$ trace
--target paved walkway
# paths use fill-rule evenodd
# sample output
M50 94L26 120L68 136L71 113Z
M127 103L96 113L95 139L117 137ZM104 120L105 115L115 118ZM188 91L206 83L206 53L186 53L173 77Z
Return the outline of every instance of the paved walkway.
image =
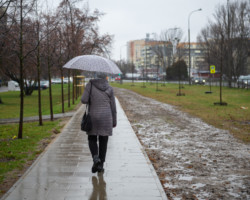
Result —
M75 111L73 111L64 113L53 114L53 118L56 119L68 117L72 117L75 113ZM13 123L19 123L19 118L11 118L7 119L0 119L0 124ZM39 121L39 116L33 116L29 117L24 117L23 121L26 122ZM42 118L44 120L50 120L50 115L43 115Z
M114 134L109 140L107 156L105 166L105 174L91 174L92 161L87 142L87 137L85 133L79 130L83 106L76 112L62 132L56 139L36 161L30 168L1 200L86 200L108 199L111 200L122 200L126 199L133 200L166 200L167 198L154 169L138 140L127 118L118 101L117 100L118 124L114 130Z

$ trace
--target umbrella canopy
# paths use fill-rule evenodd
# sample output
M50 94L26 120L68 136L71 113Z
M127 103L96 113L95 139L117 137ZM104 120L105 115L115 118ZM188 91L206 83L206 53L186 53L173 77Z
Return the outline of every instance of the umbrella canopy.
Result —
M106 58L100 56L94 55L81 55L83 56L78 56L68 61L62 68L75 69L87 71L94 72L99 72L111 74L120 74L122 73L116 64L110 60Z

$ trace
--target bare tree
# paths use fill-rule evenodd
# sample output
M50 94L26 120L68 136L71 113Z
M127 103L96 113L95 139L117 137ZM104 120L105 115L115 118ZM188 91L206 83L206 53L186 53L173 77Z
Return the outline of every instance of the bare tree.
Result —
M63 73L61 66L70 59L78 55L85 54L106 54L106 50L110 45L113 37L107 34L103 35L99 34L97 23L103 14L96 10L92 14L87 6L83 9L76 8L76 1L68 0L63 0L58 8L56 17L50 14L45 15L43 19L34 16L34 11L36 0L10 0L0 1L0 20L1 24L0 35L0 69L1 73L18 82L20 87L20 118L18 138L22 138L24 91L26 95L32 95L33 87L37 82L40 85L40 80L41 73L48 72L48 75L42 76L51 79L51 71L56 65L61 67L61 78ZM38 87L38 91L39 95L38 99L39 109L39 124L42 125L41 112L41 97L40 86ZM51 81L50 82L51 119L53 120L52 93L51 88ZM63 83L62 86L62 112L64 112L64 106ZM47 69L42 67L47 65Z
M27 39L30 33L29 29L30 27L29 25L31 21L30 18L35 1L36 0L21 0L13 2L13 6L16 8L15 11L16 12L8 13L8 16L13 23L8 34L8 41L5 42L11 44L4 50L9 53L6 59L6 65L10 68L2 67L0 69L5 71L5 74L10 75L13 79L18 81L20 88L20 116L19 125L18 138L21 139L23 135L23 121L24 99L24 78L29 76L26 74L25 76L25 63L28 63L27 59L30 55L36 48L36 46L32 45L32 40ZM16 69L13 71L10 69ZM19 73L15 72L19 71ZM16 73L11 73L14 72Z
M56 33L58 22L56 19L56 16L48 15L48 14L44 16L45 20L45 31L46 37L44 53L45 53L46 60L48 71L49 89L50 110L50 120L52 121L54 120L53 109L52 85L51 81L52 75L51 70L55 63L54 57L57 46L57 35Z
M198 37L199 42L203 44L207 51L208 52L206 56L207 62L212 63L218 66L221 66L221 46L223 46L223 62L225 63L223 69L223 73L227 79L230 87L231 87L233 78L238 79L236 78L245 73L246 66L247 62L248 53L250 49L250 44L249 40L250 34L250 19L249 21L250 1L240 1L230 2L228 1L227 5L218 6L216 11L214 15L214 20L209 22L209 23L206 27L202 29Z
M37 69L37 73L38 89L38 110L39 120L39 124L40 126L43 125L42 120L42 116L41 99L41 93L40 78L41 74L40 63L40 56L41 58L40 51L40 23L37 19L36 26L37 24L36 34L37 32L37 44L38 42L37 46L38 46L36 53L36 58L37 64L36 62Z
M171 58L173 51L172 52L173 47L171 42L167 41L158 41L157 43L156 41L152 47L152 50L156 56L158 60L158 66L161 65L165 72L166 74L166 68L170 66ZM164 81L166 80L166 77L165 76ZM157 71L159 71L158 69Z
M35 53L36 63L37 73L38 91L38 107L39 125L41 126L43 125L42 118L41 95L41 87L40 83L41 75L41 61L40 63L41 55L40 51L41 35L41 21L40 23L41 16L38 12L37 3L36 1L36 28L35 33L37 34L36 37L37 45L37 49Z
M62 67L64 62L66 62L66 59L64 57L65 51L66 53L66 48L62 33L62 27L58 26L56 32L57 38L60 40L57 43L57 47L55 51L55 59L56 59L55 63L57 70L59 67L60 72L61 82L61 95L62 109L62 113L64 113L64 82L63 77L64 79L64 74L63 67Z
M14 3L14 0L0 0L0 20L4 19L3 18L7 18L7 12L12 3ZM5 21L7 19L3 20Z
M102 36L99 34L98 29L97 23L100 19L103 14L97 10L92 13L90 13L88 6L86 6L80 10L76 5L77 1L71 0L73 1L67 0L62 0L57 10L57 16L60 21L60 25L62 29L62 36L64 43L66 47L65 56L67 61L71 59L76 56L84 54L103 54L107 51L104 50L110 45L112 38L110 35L106 34ZM70 105L70 72L74 77L76 74L76 72L71 72L68 69L68 108ZM74 81L72 87L73 92L72 99L72 103L74 104L74 93L75 86L74 88Z
M170 28L172 29L167 29L161 32L160 36L157 36L156 34L156 40L153 44L152 46L152 50L157 57L160 64L166 73L167 75L167 68L169 68L174 61L174 51L177 45L176 44L177 38L179 42L181 40L183 35L183 31L181 29L177 28ZM182 55L183 54L178 54L178 59L180 59L180 55ZM166 81L166 77L167 77L166 75L165 79Z

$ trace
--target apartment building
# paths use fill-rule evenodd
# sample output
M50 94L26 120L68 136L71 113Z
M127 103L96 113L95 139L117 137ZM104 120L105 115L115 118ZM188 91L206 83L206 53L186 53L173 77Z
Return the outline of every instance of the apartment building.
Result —
M205 58L206 54L206 49L199 43L190 43L190 58L191 74L191 78L195 74L200 71L209 71L209 64L207 63ZM180 43L178 46L178 48L181 53L180 59L183 59L186 63L189 68L189 43Z
M135 66L137 71L145 76L146 73L148 77L155 77L159 75L159 74L164 75L166 69L164 69L172 63L173 53L173 47L172 43L163 41L158 41L151 39L148 36L146 39L129 41L127 44L127 57L129 62L133 62Z
M160 73L163 75L165 75L166 68L173 64L173 62L179 59L183 59L186 63L188 67L189 63L189 47L188 43L183 43L175 44L170 42L150 40L149 38L145 38L147 39L129 41L127 47L128 47L127 52L127 57L129 61L134 63L138 71L146 70L150 74ZM190 47L191 69L191 77L198 72L196 71L204 71L209 70L209 67L205 60L205 56L206 50L198 43L191 43Z

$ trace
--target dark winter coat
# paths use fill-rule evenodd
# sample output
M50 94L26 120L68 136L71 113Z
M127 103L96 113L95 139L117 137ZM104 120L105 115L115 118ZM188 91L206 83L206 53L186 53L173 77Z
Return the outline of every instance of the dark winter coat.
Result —
M87 104L88 103L89 95L90 93L90 114L92 122L92 130L86 134L91 135L111 136L113 127L115 127L117 123L117 116L115 100L113 92L113 88L109 85L107 80L103 79L92 79L86 86L84 92L82 96L81 100L83 104ZM90 91L90 87L91 89L91 94Z

